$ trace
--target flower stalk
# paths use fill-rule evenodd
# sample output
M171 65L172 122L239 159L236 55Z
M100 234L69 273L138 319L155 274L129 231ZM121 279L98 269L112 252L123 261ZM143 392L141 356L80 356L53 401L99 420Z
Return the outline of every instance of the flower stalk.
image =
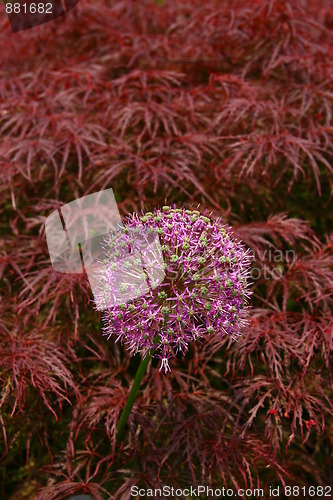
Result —
M146 372L151 357L148 353L144 359L142 359L135 376L128 398L117 425L117 429L116 442L119 443L123 439L128 418L135 402L138 393L143 377Z

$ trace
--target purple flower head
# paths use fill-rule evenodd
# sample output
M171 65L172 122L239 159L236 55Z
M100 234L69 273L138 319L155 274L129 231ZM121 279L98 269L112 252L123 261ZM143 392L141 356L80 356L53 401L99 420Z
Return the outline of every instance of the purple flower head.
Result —
M103 262L103 271L100 277L99 298L106 310L104 314L105 334L109 336L113 335L127 346L133 354L139 352L145 357L148 353L161 359L161 369L170 370L168 360L179 352L185 353L190 343L212 335L229 335L237 339L246 323L249 294L247 280L251 258L241 242L232 237L231 229L218 219L214 221L197 210L188 210L164 206L161 210L128 216L127 225L116 235L110 236L106 241L104 249L106 258ZM116 304L112 291L116 288L124 293L132 293L133 300ZM153 241L157 234L159 245L154 246ZM161 271L164 278L161 283Z

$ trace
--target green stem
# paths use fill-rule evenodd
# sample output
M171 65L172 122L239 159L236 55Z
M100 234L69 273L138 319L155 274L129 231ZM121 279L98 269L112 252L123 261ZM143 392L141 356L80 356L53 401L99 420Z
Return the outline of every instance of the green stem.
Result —
M145 358L141 362L139 366L132 385L126 404L119 419L117 427L117 431L116 440L118 444L122 440L128 418L134 404L142 380L145 373L151 357L148 353Z

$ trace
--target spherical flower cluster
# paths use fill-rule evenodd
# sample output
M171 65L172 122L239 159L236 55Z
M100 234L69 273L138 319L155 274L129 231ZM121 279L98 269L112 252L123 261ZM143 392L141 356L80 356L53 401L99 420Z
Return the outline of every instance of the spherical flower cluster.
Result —
M190 342L201 340L210 335L229 335L236 339L246 324L249 294L247 281L251 257L241 242L233 237L231 229L218 219L213 222L207 213L201 214L196 210L189 210L165 206L159 211L130 215L121 233L107 238L104 249L106 258L103 262L103 270L101 274L99 298L104 304L105 334L125 343L132 353L140 352L145 357L148 353L161 359L160 369L170 370L168 360L179 352L185 353ZM145 232L153 238L157 234L159 246L150 246L150 253L141 259L137 240L142 243ZM117 303L111 307L112 290L117 285L121 291L134 297L128 302ZM134 256L137 267L133 268L122 251L129 257ZM164 279L160 282L161 271Z

